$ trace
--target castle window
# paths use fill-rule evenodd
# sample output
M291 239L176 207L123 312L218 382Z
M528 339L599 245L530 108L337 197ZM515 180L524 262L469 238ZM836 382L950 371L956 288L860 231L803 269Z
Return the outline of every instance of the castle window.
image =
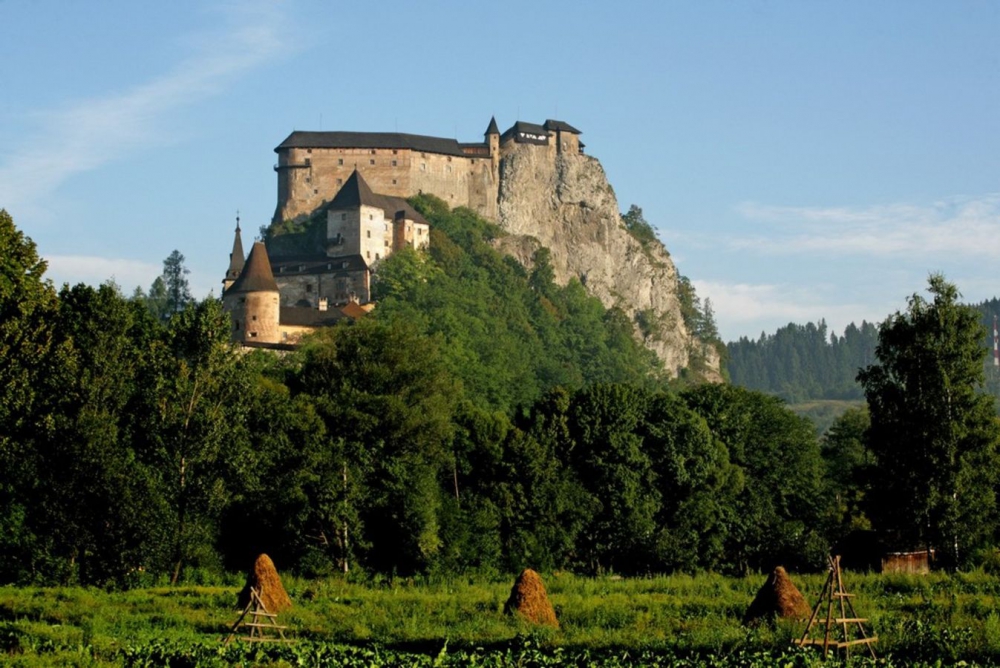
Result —
M340 166L343 166L344 163L343 158L339 158L337 163L339 167Z
M366 256L369 260L371 257L371 253L370 251L366 251Z
M239 323L238 321L235 321L233 322L234 330L239 330Z
M387 247L389 246L389 241L387 240L384 241L384 246Z
M306 166L310 166L311 164L311 158L305 158L304 162Z
M347 217L347 215L346 213L342 213L341 215L341 219L342 221L346 221Z
M395 185L397 184L397 180L396 179L392 179L392 184Z
M250 338L256 338L257 336L257 332L255 331L251 332L248 333L248 334Z
M371 238L371 232L369 229L367 232L367 238Z
M374 155L376 154L376 150L375 149L371 149L370 152L370 154Z
M305 292L309 293L313 291L313 286L311 283L307 283L306 285L305 283Z
M392 151L392 155L393 153L394 155L398 153L399 152L395 149L393 149Z
M239 303L242 304L246 302L246 298L245 297L241 297L240 299L239 297Z
M380 259L380 257L378 253L376 253L375 259L378 260Z
M452 160L453 159L449 156L447 159L448 162L451 162Z
M251 321L255 321L257 320L257 316L256 315L252 315L251 319L253 320Z
M447 165L446 168L447 173L452 173L452 167L451 165Z
M373 220L373 214L369 214L369 220Z
M421 171L426 171L426 163L421 163L420 168Z
M337 181L336 181L338 186L342 185L343 183L343 179L339 178L338 177Z
M318 194L318 189L314 189L314 194Z
M347 268L349 263L345 261L343 262L342 263L342 268L346 269Z
M371 164L369 165L375 165L375 161L374 159L370 159L369 163Z
M391 161L391 166L396 167L397 165L397 159L396 161L395 159Z
M308 177L308 175L305 179L306 183L311 183L311 177Z

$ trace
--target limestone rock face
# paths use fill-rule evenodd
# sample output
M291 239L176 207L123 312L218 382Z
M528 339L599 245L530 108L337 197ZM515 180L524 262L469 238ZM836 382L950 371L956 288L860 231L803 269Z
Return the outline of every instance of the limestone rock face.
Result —
M608 308L619 307L634 323L636 338L657 354L670 376L676 376L696 354L705 360L703 374L707 381L721 382L718 354L712 346L705 345L690 334L684 324L677 295L677 271L667 252L655 243L644 248L624 227L615 195L598 160L591 156L540 150L534 146L514 144L505 152L500 163L500 186L498 202L499 225L512 236L498 240L497 246L530 268L535 250L540 246L549 248L556 281L564 285L575 277Z

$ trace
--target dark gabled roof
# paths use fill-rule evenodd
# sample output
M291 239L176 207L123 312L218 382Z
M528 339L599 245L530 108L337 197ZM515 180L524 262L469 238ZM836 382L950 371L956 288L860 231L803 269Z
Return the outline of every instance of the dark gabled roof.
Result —
M548 132L543 126L531 123L520 121L516 121L513 126L503 133L500 141L504 141L513 136L516 141L529 143L544 144L548 144ZM521 137L522 134L531 135L533 138Z
M335 210L356 208L362 205L379 207L379 203L376 202L375 195L357 169L355 169L326 208Z
M486 131L484 135L488 136L494 134L500 134L497 123L496 124L495 116L491 116L491 120Z
M312 254L308 255L294 255L275 257L273 268L277 276L289 275L320 274L363 271L368 269L368 264L360 254L336 257L330 257L324 254Z
M237 224L233 248L230 258L230 263L226 275L225 280L231 280L235 281L240 275L244 267L245 263L244 253L241 238L241 232L239 224L239 218L237 218Z
M317 308L300 306L281 306L279 316L281 325L313 327L321 327L333 325L348 317L339 308L331 307L324 311Z
M396 212L403 211L406 218L419 223L428 223L405 199L394 196L375 194L356 168L332 200L324 207L323 211L353 209L363 205L382 209L389 218L393 218Z
M258 240L253 246L246 263L241 273L227 293L273 291L277 293L278 287L274 279L265 245Z
M275 153L288 148L363 148L408 149L416 151L458 156L464 155L457 140L427 136L397 133L341 132L343 131L325 132L294 131L275 149Z
M567 123L559 120L547 119L543 126L546 130L568 132L575 134L582 134L580 131Z

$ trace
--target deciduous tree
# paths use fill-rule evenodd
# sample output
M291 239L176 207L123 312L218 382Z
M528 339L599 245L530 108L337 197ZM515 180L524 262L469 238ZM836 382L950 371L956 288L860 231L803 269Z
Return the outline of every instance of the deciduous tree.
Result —
M875 457L876 478L869 506L875 526L900 547L934 546L945 562L956 566L968 561L974 549L989 542L998 524L995 491L1000 433L994 414L993 400L979 391L983 384L984 331L976 309L959 304L959 290L938 273L929 278L930 299L915 294L909 298L907 311L894 313L880 327L875 362L858 375L872 412L867 443Z

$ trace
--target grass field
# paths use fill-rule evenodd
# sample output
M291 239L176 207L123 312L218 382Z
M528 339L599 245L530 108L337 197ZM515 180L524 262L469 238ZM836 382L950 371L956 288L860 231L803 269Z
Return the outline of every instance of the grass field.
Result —
M236 579L224 586L157 587L118 592L72 588L0 588L0 665L24 666L383 665L753 665L812 665L818 661L816 653L788 650L790 639L800 634L803 624L786 624L749 630L742 627L739 619L765 577L729 578L712 574L638 579L585 578L551 573L544 577L561 623L561 630L536 630L501 613L511 582L476 579L411 580L397 579L364 583L288 579L284 582L296 606L281 618L299 640L292 646L234 644L223 648L220 640L235 617ZM856 594L858 613L870 619L869 629L879 636L878 652L894 665L970 662L990 664L1000 661L1000 578L980 573L920 577L845 574L845 585ZM816 601L824 575L792 576L809 601Z

